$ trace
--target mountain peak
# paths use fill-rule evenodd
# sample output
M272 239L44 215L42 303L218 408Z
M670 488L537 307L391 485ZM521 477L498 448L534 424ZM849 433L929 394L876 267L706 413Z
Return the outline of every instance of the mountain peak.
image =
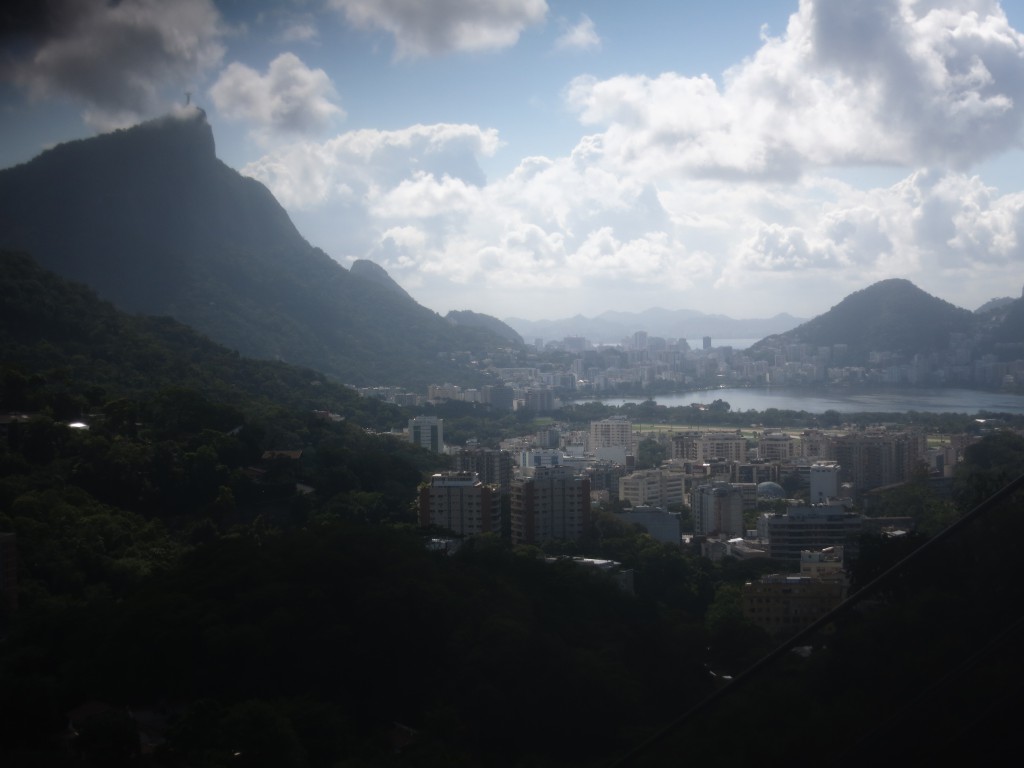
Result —
M142 162L148 165L155 163L166 166L185 164L186 167L194 167L199 163L209 163L216 160L216 151L212 128L208 122L205 111L195 106L185 106L158 118L90 138L67 142L47 150L32 162L51 163L65 163L68 157L81 153L85 145L93 155L105 154L113 161L131 163Z
M412 299L409 295L398 283L394 281L383 267L368 259L355 259L350 268L351 274L371 281L407 299Z
M927 353L947 348L951 333L966 333L971 327L971 313L929 294L907 279L893 278L880 281L849 295L827 312L786 333L763 340L750 349L756 353L783 344L806 344L817 346L845 345L851 352L850 360L866 358L871 351L890 351L904 353Z
M130 132L161 131L165 136L165 141L175 141L196 151L206 159L216 159L216 149L212 130L204 110L194 106L185 106L154 120L147 121L125 131Z

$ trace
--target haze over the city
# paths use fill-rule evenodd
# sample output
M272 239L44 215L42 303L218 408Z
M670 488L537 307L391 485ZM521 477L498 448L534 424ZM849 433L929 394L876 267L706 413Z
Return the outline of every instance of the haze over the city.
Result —
M1 12L0 167L22 163L50 146L197 105L207 112L222 161L269 186L306 238L345 265L360 257L376 261L419 302L435 310L470 309L500 317L549 318L660 306L756 318L784 311L806 318L825 311L852 291L887 277L906 277L931 294L972 310L995 296L1018 296L1024 279L1024 155L1021 151L1024 81L1024 8L983 0L787 1L650 3L450 0L444 4L372 0L281 3L129 0L19 4Z

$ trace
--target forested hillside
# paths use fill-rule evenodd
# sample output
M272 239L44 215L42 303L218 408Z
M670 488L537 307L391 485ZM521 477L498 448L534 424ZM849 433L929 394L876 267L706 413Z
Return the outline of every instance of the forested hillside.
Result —
M411 505L425 475L445 467L445 458L374 430L400 425L407 414L354 393L307 369L242 358L171 320L128 316L16 254L0 255L0 414L4 414L0 458L0 764L7 766L452 766L596 765L629 751L772 648L775 639L743 618L739 596L743 582L778 567L770 561L717 563L664 543L604 511L582 541L516 548L493 536L466 541L454 556L427 546L435 531L416 530ZM972 448L956 496L967 507L1011 477L1022 456L1021 439L1007 432ZM924 521L956 514L923 484L902 490L894 505ZM562 554L615 559L634 573L634 593L566 558ZM901 543L864 549L862 574L879 573L905 552ZM833 680L818 676L809 682L816 691Z
M572 563L546 564L535 551L515 552L498 539L467 545L454 557L430 551L411 525L411 505L424 474L444 467L443 458L364 427L393 425L399 413L301 368L240 358L172 320L127 316L19 255L0 257L3 440L0 444L0 534L16 542L16 583L0 613L0 761L7 765L136 765L144 758L158 765L512 765L527 757L584 765L610 749L622 748L683 691L695 697L705 689L703 614L714 594L714 577L674 550L620 529L602 545L631 564L650 563L638 601ZM396 755L394 738L409 746Z

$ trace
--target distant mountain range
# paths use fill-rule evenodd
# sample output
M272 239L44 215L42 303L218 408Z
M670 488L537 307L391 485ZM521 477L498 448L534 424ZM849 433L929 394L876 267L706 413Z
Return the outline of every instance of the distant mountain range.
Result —
M710 315L695 310L655 308L637 312L607 311L591 318L580 315L557 320L528 320L520 318L506 318L505 323L516 331L527 341L532 343L537 337L547 342L573 336L585 337L592 343L616 343L640 330L657 337L691 339L710 336L714 339L757 339L791 330L805 321L784 313L765 319L735 319L722 315Z
M396 384L421 387L432 382L478 383L484 379L468 362L512 341L480 323L455 323L419 305L378 266L370 262L356 262L349 271L301 237L282 207L262 184L237 173L216 158L212 131L200 109L185 118L168 117L109 134L57 146L25 164L0 171L0 249L26 252L47 269L88 285L124 311L173 317L244 355L310 366L351 384Z

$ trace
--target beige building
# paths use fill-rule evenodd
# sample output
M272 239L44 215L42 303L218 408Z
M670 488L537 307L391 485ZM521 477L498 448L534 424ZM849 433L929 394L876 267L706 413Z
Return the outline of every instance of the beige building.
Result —
M745 438L733 432L688 432L673 436L673 459L702 463L706 463L713 459L722 459L733 462L747 462L747 442Z
M686 485L686 475L681 469L660 468L638 471L619 479L619 500L628 501L634 507L646 505L664 507L674 504L684 504Z
M801 439L783 432L766 432L761 437L758 447L759 458L773 462L784 462L802 456L802 448Z

